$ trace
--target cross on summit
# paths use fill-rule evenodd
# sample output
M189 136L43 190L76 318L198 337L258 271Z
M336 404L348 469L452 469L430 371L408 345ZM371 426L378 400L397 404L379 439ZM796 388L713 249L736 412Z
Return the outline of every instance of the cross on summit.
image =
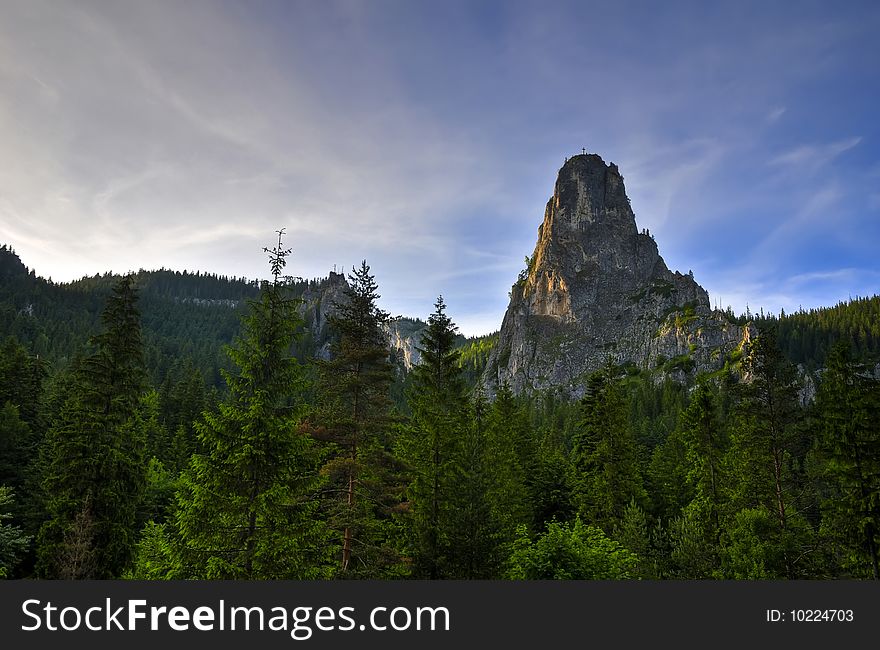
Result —
M582 152L584 156L586 153L586 152L585 148L582 148Z

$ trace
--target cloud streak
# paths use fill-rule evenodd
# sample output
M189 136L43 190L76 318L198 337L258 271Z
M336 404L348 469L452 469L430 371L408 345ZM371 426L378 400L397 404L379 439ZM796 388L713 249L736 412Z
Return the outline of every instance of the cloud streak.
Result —
M862 137L857 136L826 144L810 144L802 145L781 154L770 160L768 165L791 169L802 172L815 173L833 161L843 153L855 147L862 141Z
M742 19L739 8L590 6L583 3L423 3L193 2L50 3L37 0L5 6L0 38L0 233L38 273L65 280L110 269L177 267L256 277L266 275L260 250L279 226L288 228L296 275L316 276L366 258L376 271L387 309L424 317L441 291L467 333L497 328L523 256L531 252L555 173L564 158L584 146L621 165L640 225L650 227L671 267L688 269L729 292L725 274L748 263L742 286L768 296L758 279L771 273L794 277L832 268L877 268L863 248L878 227L866 215L877 201L869 170L880 168L873 122L879 91L854 83L880 55L873 33L880 27L880 11L806 6L797 19L775 8L754 8L758 19ZM822 215L833 212L846 231L829 236ZM816 231L835 244L816 259Z

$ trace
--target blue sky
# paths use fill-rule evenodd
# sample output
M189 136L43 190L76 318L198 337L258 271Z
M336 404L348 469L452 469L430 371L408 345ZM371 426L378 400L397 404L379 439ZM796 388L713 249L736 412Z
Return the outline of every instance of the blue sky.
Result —
M425 317L441 292L463 333L479 334L499 328L510 287L533 244L562 159L584 147L619 165L640 226L650 228L669 267L693 274L720 306L789 311L876 293L880 284L880 4L872 2L391 2L6 2L0 2L0 234L38 274L64 281L103 271L166 267L265 278L268 269L260 249L284 226L294 252L290 273L311 278L367 258L380 284L383 306L393 313Z

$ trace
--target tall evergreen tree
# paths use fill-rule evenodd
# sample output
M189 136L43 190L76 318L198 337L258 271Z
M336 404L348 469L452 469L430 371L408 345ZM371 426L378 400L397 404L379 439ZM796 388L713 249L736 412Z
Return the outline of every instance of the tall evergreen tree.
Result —
M0 345L0 408L7 402L17 409L19 417L26 423L31 431L42 433L44 429L44 419L42 415L42 385L47 373L45 363L38 357L29 355L26 349L14 338L9 336Z
M331 348L331 359L319 364L322 407L316 418L316 436L335 444L337 451L324 467L324 473L331 477L326 492L331 526L338 531L340 539L340 571L347 575L371 577L393 574L402 567L399 549L394 549L392 511L400 502L400 482L395 462L390 453L392 424L390 390L394 378L386 331L389 315L377 306L378 286L365 261L349 275L349 286L328 320L336 338Z
M463 539L465 547L470 547L467 555L476 560L462 577L487 578L497 577L517 535L517 527L522 524L532 527L534 523L532 496L537 465L536 450L525 410L506 384L501 385L490 408L478 397L473 407L472 424L463 440L462 473L457 481L461 487L454 492L461 503L454 509L457 514L470 507L480 519L480 533L467 534Z
M136 425L136 411L143 384L143 351L134 277L125 276L115 284L102 315L104 331L90 340L95 350L77 364L69 396L44 442L45 472L43 486L48 498L46 507L49 518L40 530L38 572L45 577L110 578L119 576L130 562L136 535L136 513L144 490L145 470L143 433ZM89 563L70 563L70 553L90 556Z
M466 426L460 431L454 457L450 465L452 471L447 494L448 508L446 560L440 577L463 579L487 579L496 577L506 556L499 553L505 520L511 514L502 511L501 502L507 495L502 492L504 486L511 487L509 483L499 484L498 479L505 476L505 469L513 459L500 457L488 431L486 420L486 403L479 398L473 406ZM511 542L514 531L510 530Z
M639 467L637 446L628 425L625 398L616 368L609 359L605 366L589 377L585 396L582 401L582 418L572 449L575 488L581 516L587 521L610 534L616 523L622 520L626 509L632 500L641 501L645 496Z
M11 513L13 500L12 490L6 486L0 485L0 578L8 578L18 563L20 558L25 552L30 540L22 531L20 526L10 523L6 523L6 520L15 520Z
M728 486L723 476L724 458L728 444L728 436L720 422L717 390L710 380L704 379L695 386L686 409L682 412L679 425L655 456L652 471L656 477L661 472L666 475L661 478L677 492L671 500L682 505L670 520L670 533L672 569L678 577L689 579L717 577L721 562L719 549L722 533L722 511L726 503L725 490Z
M780 558L781 566L766 566L767 575L792 578L798 575L797 559L806 557L805 548L809 543L807 523L799 513L795 487L799 466L797 452L802 445L796 425L800 417L798 394L799 386L795 368L784 357L778 347L774 332L769 329L753 340L743 365L746 376L740 387L735 416L736 423L726 463L735 478L731 497L734 511L746 508L764 510L774 525L769 528L761 525L753 530L766 530L772 539L764 540L778 551L765 556ZM762 519L758 512L754 517L740 517L739 521L751 524Z
M230 394L219 406L218 412L207 413L196 427L202 452L194 454L177 497L176 534L168 536L181 544L181 574L185 577L233 579L304 579L326 575L325 528L317 513L317 493L320 486L314 442L300 427L307 406L302 402L305 378L303 369L290 354L291 344L303 325L297 311L298 302L288 297L283 272L290 250L282 248L282 229L276 247L268 250L273 282L263 282L258 299L252 302L239 340L228 352L238 371L226 374ZM151 531L151 540L164 539L163 530ZM163 557L167 554L151 547L151 557Z
M20 418L18 407L8 401L0 405L0 485L4 485L13 491L20 492L25 483L26 470L33 456L33 434L28 424Z
M880 385L863 366L855 361L848 342L839 342L832 350L827 359L827 367L817 394L818 451L822 461L823 478L830 486L823 505L827 528L840 538L847 552L843 562L856 576L870 575L876 580L880 579L878 556L880 545Z
M681 430L681 437L684 443L689 467L688 479L694 491L694 496L707 500L712 512L712 518L719 526L719 511L722 495L722 461L727 445L727 437L718 420L718 409L713 388L708 382L704 381L698 384L692 395L690 403L683 414Z
M421 340L421 361L413 370L413 384L407 400L412 412L411 424L404 429L401 441L401 455L409 466L412 478L407 491L409 514L406 521L415 576L434 579L449 576L451 519L456 476L468 419L468 405L455 343L457 328L445 312L446 306L441 296L437 301Z
M513 523L509 526L510 540L514 537L516 526L521 523L533 524L534 504L538 499L536 482L539 460L537 446L527 412L520 398L514 395L506 383L502 383L497 392L487 419L489 439L490 464L495 470L495 484L504 487L499 490L498 498L493 500L497 509Z

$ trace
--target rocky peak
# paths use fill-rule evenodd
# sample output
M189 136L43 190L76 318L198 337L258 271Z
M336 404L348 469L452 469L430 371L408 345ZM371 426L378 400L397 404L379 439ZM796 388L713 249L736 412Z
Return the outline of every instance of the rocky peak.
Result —
M663 359L688 357L693 361L682 366L707 368L710 354L723 359L721 348L743 337L720 313L710 311L707 292L690 275L670 271L659 254L656 243L647 231L639 232L618 166L606 163L595 153L568 158L559 172L553 195L547 203L536 246L527 270L513 288L497 345L483 379L488 388L504 380L516 390L561 385L577 392L586 374L600 366L610 356L618 362L647 368ZM732 332L704 341L709 332ZM706 363L697 362L705 351Z
M303 293L300 309L317 358L329 359L331 355L331 347L334 335L328 319L337 313L337 306L346 302L348 298L345 293L350 288L345 275L341 273L331 272L328 277L309 284ZM418 345L426 324L420 320L397 316L389 320L385 325L390 350L394 351L404 368L409 370L421 360Z
M322 359L329 359L332 334L330 330L328 317L336 313L336 305L342 303L346 300L345 293L349 286L343 273L330 272L328 277L317 282L309 284L303 293L300 311L315 347L315 355Z
M595 154L577 155L567 160L559 172L553 196L548 203L548 209L545 215L545 225L558 236L568 230L583 230L591 226L620 230L625 234L636 234L634 216L624 189L623 179L615 163L605 164L601 157Z

